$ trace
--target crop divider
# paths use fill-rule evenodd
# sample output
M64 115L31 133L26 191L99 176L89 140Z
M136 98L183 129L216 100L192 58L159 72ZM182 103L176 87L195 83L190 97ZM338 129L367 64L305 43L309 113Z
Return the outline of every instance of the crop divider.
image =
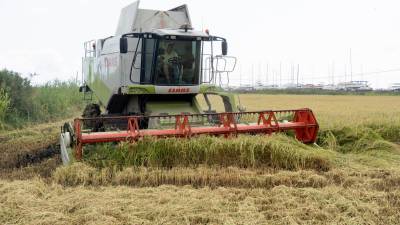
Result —
M237 137L238 130L237 129L237 125L236 121L234 117L234 114L230 113L221 113L220 115L219 113L220 125L220 126L225 128L225 130L224 137L227 138L232 135L236 137Z
M186 137L190 137L191 135L191 127L189 121L188 115L176 115L175 118L175 128L177 136Z
M279 124L274 112L273 111L270 111L266 112L260 112L259 115L257 123L259 125L261 125L261 121L263 126L264 125L266 129L265 128L265 133L269 135L273 133L274 132L278 132L279 130ZM269 117L265 118L266 114Z

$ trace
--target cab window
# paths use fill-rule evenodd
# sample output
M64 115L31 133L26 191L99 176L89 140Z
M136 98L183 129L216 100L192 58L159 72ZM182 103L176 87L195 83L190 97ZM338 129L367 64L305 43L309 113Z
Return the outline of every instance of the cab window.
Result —
M182 40L160 40L156 54L156 66L154 76L154 80L156 85L195 85L199 83L200 51L201 44L200 41Z

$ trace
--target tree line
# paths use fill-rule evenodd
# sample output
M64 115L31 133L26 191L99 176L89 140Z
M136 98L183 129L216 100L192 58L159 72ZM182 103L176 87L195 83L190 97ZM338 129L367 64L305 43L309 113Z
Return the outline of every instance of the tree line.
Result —
M55 119L64 118L73 114L79 111L83 105L83 101L82 97L78 91L78 84L73 81L61 81L55 80L42 85L36 86L32 85L30 79L22 77L20 73L4 69L0 71L0 129L6 129L19 127L25 124L30 123L47 122Z

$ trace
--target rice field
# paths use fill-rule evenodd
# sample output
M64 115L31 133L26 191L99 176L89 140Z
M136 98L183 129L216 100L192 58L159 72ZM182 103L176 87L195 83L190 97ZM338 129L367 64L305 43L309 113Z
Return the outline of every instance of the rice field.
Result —
M190 139L147 139L133 145L127 144L94 146L85 150L85 161L68 166L60 166L59 156L49 148L57 139L60 122L32 127L24 130L0 133L0 224L400 224L400 96L338 96L266 95L246 94L240 96L241 103L249 110L311 108L316 115L321 128L316 145L305 145L281 134L269 136L240 136L234 140L214 137L201 137Z

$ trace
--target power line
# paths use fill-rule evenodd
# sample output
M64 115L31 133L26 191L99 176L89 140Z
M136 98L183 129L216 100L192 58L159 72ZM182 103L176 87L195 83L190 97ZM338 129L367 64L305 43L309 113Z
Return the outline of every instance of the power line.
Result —
M361 76L361 75L365 76L369 76L377 74L393 72L399 72L400 70L400 68L398 68L394 69L382 70L377 71L365 72L357 73L353 73L353 76ZM328 76L323 75L325 76L317 76L312 78L329 78L332 76L326 75ZM345 73L344 75L335 75L335 78L342 78L346 77ZM307 74L302 74L305 75Z
M394 68L396 69L392 69L373 71L367 72L353 73L352 76L370 76L378 74L396 72L400 72L400 68ZM331 74L320 76L315 76L312 74L306 74L302 73L301 76L307 79L314 79L318 80L323 79L332 79L332 75ZM280 75L280 84L282 80L283 81L291 81L294 79L290 78L282 78L282 75L286 77L284 74ZM344 75L336 75L333 77L338 78L345 78L345 80L347 76L346 71L345 71ZM288 77L291 74L287 74Z

